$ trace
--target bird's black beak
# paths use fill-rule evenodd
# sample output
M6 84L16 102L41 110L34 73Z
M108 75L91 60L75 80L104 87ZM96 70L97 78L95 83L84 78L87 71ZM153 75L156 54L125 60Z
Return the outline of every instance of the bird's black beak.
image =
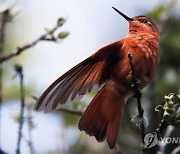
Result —
M124 14L114 7L111 7L117 12L128 21L134 21L132 20L134 19L130 18Z

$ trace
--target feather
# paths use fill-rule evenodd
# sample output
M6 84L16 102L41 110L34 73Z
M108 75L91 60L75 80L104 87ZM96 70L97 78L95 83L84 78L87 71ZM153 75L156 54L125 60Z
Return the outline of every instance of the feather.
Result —
M43 110L50 111L54 109L56 109L60 106L57 104L64 104L68 102L68 101L72 101L76 99L79 95L84 95L88 92L91 92L94 87L101 87L103 84L110 76L112 69L116 63L119 58L118 52L121 46L121 42L115 42L111 44L100 49L94 54L77 65L60 77L49 86L40 97L35 107L35 110Z
M81 131L85 130L84 131L91 136L95 136L96 140L100 142L104 141L106 138L110 148L110 149L114 149L117 138L118 133L119 125L123 112L125 104L127 100L126 96L118 92L114 87L112 83L108 82L103 87L98 93L87 108L81 118L78 126Z

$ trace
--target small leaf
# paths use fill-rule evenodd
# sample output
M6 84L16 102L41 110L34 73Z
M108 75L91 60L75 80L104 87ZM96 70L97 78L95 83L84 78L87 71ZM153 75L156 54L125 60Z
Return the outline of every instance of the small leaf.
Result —
M67 37L69 34L69 32L63 31L65 32L60 32L58 35L59 40L60 39L63 39Z
M64 18L59 18L57 21L57 25L62 26L64 24L65 20Z

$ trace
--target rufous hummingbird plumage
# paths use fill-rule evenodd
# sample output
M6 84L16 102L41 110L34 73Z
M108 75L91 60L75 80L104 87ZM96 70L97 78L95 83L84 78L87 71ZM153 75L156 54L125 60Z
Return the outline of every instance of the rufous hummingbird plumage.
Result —
M114 149L118 133L119 125L127 99L133 95L134 91L131 86L133 79L131 72L131 68L129 63L128 54L131 53L133 58L133 63L136 75L136 76L141 82L140 89L144 88L154 77L160 60L159 53L159 33L156 25L151 19L145 16L138 16L130 18L125 15L114 7L112 8L115 10L129 22L129 30L127 36L120 40L103 47L95 52L94 54L77 65L61 76L48 87L40 97L35 107L35 110L42 110L49 111L60 108L64 104L72 101L78 96L91 92L95 87L99 87L99 91L93 99L85 111L80 120L78 126L81 131L84 131L91 136L95 137L97 141L101 142L107 139L110 149Z

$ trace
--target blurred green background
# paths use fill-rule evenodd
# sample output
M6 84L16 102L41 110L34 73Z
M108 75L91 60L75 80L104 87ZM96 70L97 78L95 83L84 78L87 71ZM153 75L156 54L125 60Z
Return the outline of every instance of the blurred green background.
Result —
M44 28L51 28L56 22L58 18L62 17L66 19L65 25L58 30L61 31L67 31L71 33L67 38L62 40L57 43L49 42L41 42L34 47L26 51L19 56L3 63L3 104L1 110L1 114L0 145L1 149L8 153L15 153L17 138L17 134L18 122L16 122L19 111L19 81L17 78L13 80L10 78L14 75L13 66L16 63L22 64L25 78L26 98L26 103L30 106L31 110L33 125L31 132L34 153L41 154L41 153L54 154L88 154L92 153L97 154L113 154L120 153L116 150L109 150L106 142L99 143L92 137L87 136L84 132L79 132L77 125L80 116L59 111L47 114L32 111L32 107L36 101L30 97L33 95L38 97L47 86L58 77L80 61L94 53L97 49L107 44L122 38L126 35L128 28L128 23L110 8L114 6L129 16L147 15L156 21L161 34L160 47L161 60L157 75L151 84L143 90L143 96L142 100L144 110L149 122L146 132L151 132L155 130L160 122L160 118L154 109L157 105L164 103L164 96L172 92L178 93L180 86L180 2L177 0L153 0L149 1L141 0L128 1L122 0L117 1L113 0L96 1L94 0L86 2L82 0L55 0L51 1L43 0L33 0L29 1L23 0L4 0L0 1L1 20L4 9L9 8L11 13L18 13L16 17L7 24L5 35L5 47L3 55L8 54L16 48L30 42L38 37L44 32ZM128 154L134 154L141 153L140 143L141 139L140 131L135 125L130 122L132 115L137 113L136 103L134 99L130 99L126 106L121 124L117 143L121 151ZM95 94L91 94L86 96L78 102L67 105L70 109L84 109ZM27 141L29 137L28 130L28 125L26 121L23 130L24 135L21 148L22 153L30 153L29 147ZM169 154L178 144L170 144L165 147L163 152ZM179 126L172 128L171 135L176 136L180 135ZM153 148L146 153L158 153L159 149ZM25 117L28 113L28 109L25 110Z

